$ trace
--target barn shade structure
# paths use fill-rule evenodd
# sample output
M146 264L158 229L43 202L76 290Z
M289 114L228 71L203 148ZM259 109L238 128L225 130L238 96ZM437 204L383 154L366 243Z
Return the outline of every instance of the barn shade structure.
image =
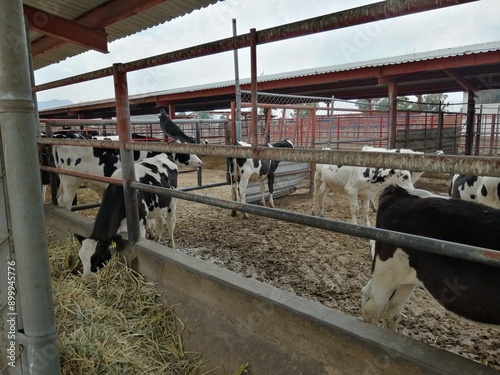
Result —
M0 40L0 88L0 127L2 142L2 160L5 170L0 197L7 207L0 216L0 232L4 239L0 244L1 257L15 263L20 318L16 345L22 344L21 359L11 373L52 374L60 373L57 338L49 273L43 203L40 186L32 179L39 174L37 150L38 120L33 92L111 75L115 82L115 107L106 106L107 111L117 117L123 165L125 179L128 183L126 193L131 198L134 179L130 149L123 146L130 138L130 113L135 114L136 108L152 111L152 101L142 106L129 102L126 74L131 71L245 47L256 49L256 45L309 34L327 31L372 21L469 2L474 0L396 0L377 3L304 21L247 34L178 51L111 67L32 88L33 70L52 64L91 49L105 53L109 42L217 2L211 1L110 0L106 1L76 0L56 2L38 1L0 0L0 34L8 36ZM384 85L389 88L389 97L396 98L398 85L405 88L405 79L413 74L403 69L390 70L383 67L366 67L365 74L373 69L370 79L358 77L358 87ZM478 89L472 62L467 63L471 70L460 70L465 62L465 54L435 70L436 83L443 71L446 77L471 93ZM322 87L314 76L284 78L295 79L295 93L317 95L320 90L329 95L327 85ZM486 52L476 59L484 69L491 69L490 77L497 78L491 66L498 63L498 50ZM285 80L275 79L266 84L276 86L262 89L283 93ZM344 95L337 91L337 96L349 97L349 74L355 75L355 68L344 76ZM209 103L218 93L214 92L197 101L192 98L185 98L185 103ZM138 232L129 219L129 239L134 242ZM154 102L156 106L170 103L166 97ZM252 69L252 90L255 91L255 64ZM136 215L128 203L127 218ZM415 73L426 66L415 64ZM4 291L7 286L2 279L0 286ZM338 72L330 72L333 77L338 76ZM1 318L6 321L6 309ZM11 250L12 245L16 250L14 256ZM420 79L416 76L412 76L415 82ZM373 91L369 96L379 96ZM224 92L235 89L230 86ZM28 21L25 29L24 16ZM445 60L436 59L436 64Z

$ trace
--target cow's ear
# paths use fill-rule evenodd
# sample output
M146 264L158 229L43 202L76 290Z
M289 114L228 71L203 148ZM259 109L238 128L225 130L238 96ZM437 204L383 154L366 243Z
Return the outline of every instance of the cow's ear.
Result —
M87 238L83 236L76 233L74 233L74 237L80 242L80 244Z
M112 237L112 241L114 242L116 251L119 252L125 249L126 246L128 241L124 239L119 235L116 235Z

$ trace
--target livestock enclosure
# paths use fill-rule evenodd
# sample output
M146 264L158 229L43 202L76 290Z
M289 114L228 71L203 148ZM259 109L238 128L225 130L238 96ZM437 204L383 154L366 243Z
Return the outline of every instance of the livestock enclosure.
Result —
M226 244L220 245L221 253L211 253L203 248L212 246L207 243L200 242L200 249L192 242L181 252L165 253L166 246L153 245L148 241L140 241L135 249L127 256L132 267L138 270L148 278L158 284L161 291L170 304L172 298L177 302L182 301L176 310L190 321L207 321L211 329L204 329L202 337L187 330L186 335L187 342L199 342L194 347L209 356L211 365L217 365L218 353L206 349L215 336L222 347L234 347L234 341L242 344L238 348L245 342L252 348L245 359L263 355L260 351L253 353L254 347L263 347L268 354L272 365L265 361L260 364L260 371L268 373L277 367L286 368L291 362L294 370L301 367L297 363L306 362L304 370L315 368L323 361L315 356L325 357L332 352L344 357L346 353L333 349L328 345L338 345L338 340L345 340L344 335L336 336L338 321L344 321L342 316L332 315L332 321L326 321L317 315L318 308L321 316L325 316L324 308L314 304L309 306L307 301L296 300L297 296L272 287L258 283L254 284L255 274L258 280L267 279L260 271L238 270L245 275L251 275L250 285L245 279L231 273L226 274L216 266L207 266L204 261L190 259L186 254L194 255L218 264L221 260L221 254L232 248L235 252L238 247L231 247ZM212 198L215 186L224 187L224 166L219 164L216 173L209 163L201 172L201 184L196 183L185 174L179 179L192 181L181 186L179 193L184 191L196 192L192 196L181 195L180 198L213 205L220 208L231 208L226 200L230 195L215 195L217 199ZM375 368L386 371L389 366L380 361L395 360L391 364L391 371L408 371L408 364L414 361L421 362L422 358L416 358L408 353L408 350L424 351L433 361L455 361L455 359L443 359L436 353L429 353L423 348L416 348L406 339L398 339L398 354L384 354L383 360L378 354L373 358L369 351L363 353L369 358L358 367L345 365L342 373L357 373ZM202 138L212 135L209 145L204 146L203 153L213 149L215 153L204 158L209 161L213 157L221 159L217 146L224 151L224 143L231 139L230 124L227 118L206 120L191 119L175 120L188 134ZM289 136L303 151L308 149L306 140L312 140L306 133L307 127L301 128L293 118L291 122L266 121L266 116L261 116L257 123L260 139L265 140L267 134L270 142ZM280 330L269 326L280 327L279 320L288 319L296 331L306 336L314 335L316 341L319 331L323 332L325 323L333 336L328 336L328 342L317 341L318 345L323 346L321 350L315 347L306 353L306 357L302 357L303 347L288 346L286 336L281 336ZM240 208L254 214L265 215L288 221L337 230L345 224L327 219L302 218L296 211L284 211L267 209L252 205ZM91 221L70 215L55 207L47 209L50 226L64 231L89 233ZM81 130L99 129L99 121L53 121L47 120L45 125L52 126L52 132L56 127L72 125ZM144 132L154 137L160 137L156 119L148 122L132 120L131 125L134 132ZM221 237L229 238L238 230L219 215L228 215L227 211L217 213L215 222L210 222L209 227L216 232L221 230L220 224L230 230ZM273 337L288 349L288 355L266 343L261 342L259 336L263 333L254 332L273 332ZM368 330L362 322L359 328L362 333L351 340L360 340L370 347L374 340L371 334L371 326ZM298 303L306 309L305 316L299 319L287 314L290 302L293 306ZM191 222L199 220L207 221L211 213L197 214L187 204L186 209ZM344 147L358 149L364 144L373 144L373 138L364 142L340 143ZM216 295L225 295L224 299L204 293L198 296L191 290L217 290ZM224 321L215 323L212 318L215 305L220 306L220 316L224 317ZM243 360L236 351L228 349L233 361L226 362L231 367L238 366L234 359ZM242 126L242 135L247 140L251 140L251 126L247 124ZM303 185L309 181L306 174L296 183L303 194ZM115 124L111 121L105 121L107 132L115 133ZM215 243L213 236L219 237L217 233L211 234L205 232L201 237ZM423 367L423 373L432 373L434 364L426 363ZM304 106L288 104L286 110L300 111ZM359 323L355 320L348 320L340 326L348 325L356 328ZM240 239L240 251L249 251L248 245ZM296 239L290 247L307 247ZM256 293L267 297L262 301L251 297ZM285 179L293 176L289 171L282 171ZM236 285L228 289L224 286L229 280ZM173 280L181 280L186 289L179 287L178 282ZM83 143L91 145L97 141L88 140ZM391 353L391 343L387 348L382 350ZM217 336L217 332L226 332L222 337ZM193 237L194 233L187 232L186 237ZM279 262L275 259L268 259L272 264ZM292 194L291 200L297 199L298 195ZM231 322L236 318L236 323L223 323L227 320ZM244 315L242 309L252 312ZM286 97L289 102L297 98ZM233 304L244 307L234 309ZM348 312L356 314L356 308ZM316 299L306 294L307 299ZM356 232L364 233L360 227ZM290 232L283 232L283 235L288 236ZM281 277L292 278L288 274ZM393 338L383 338L392 342ZM328 306L331 302L322 301ZM401 367L395 366L401 361ZM461 361L459 366L466 366ZM446 371L441 368L436 372ZM279 225L274 224L275 231ZM289 291L290 285L284 289ZM251 335L247 329L253 330ZM322 373L319 366L317 372ZM222 142L219 147L216 142ZM217 175L219 180L213 180ZM324 285L324 290L330 288ZM266 240L271 241L269 235ZM298 294L293 287L294 294ZM207 178L202 177L208 173ZM348 278L348 273L343 275ZM289 327L284 330L289 332ZM153 142L151 146L157 146ZM202 193L196 193L198 189ZM370 267L366 264L366 270ZM255 359L249 362L255 363Z
M182 249L170 249L163 243L140 238L138 221L127 220L128 247L122 254L127 269L139 272L149 284L154 284L166 306L173 306L183 323L180 342L202 355L212 374L222 375L244 363L250 363L248 374L458 374L498 374L498 336L474 332L476 340L488 340L490 352L479 358L453 342L443 350L428 344L441 336L411 336L409 326L424 327L428 299L418 295L417 311L411 311L405 334L397 334L359 320L359 307L352 307L361 280L369 273L368 239L384 241L400 246L410 243L415 249L500 267L499 252L352 224L343 217L314 217L310 215L311 174L315 164L336 164L417 170L435 174L460 173L500 177L498 150L498 116L475 114L469 104L467 115L443 111L398 112L394 100L387 111L361 109L356 102L331 98L279 95L257 91L256 62L257 44L283 40L283 31L273 27L257 38L255 28L245 35L123 64L35 87L30 84L27 47L1 42L0 65L13 74L0 74L0 83L15 100L0 104L1 151L0 198L1 265L9 274L0 281L2 296L2 330L16 337L0 350L0 369L9 375L58 373L59 356L45 225L61 237L73 232L89 236L95 219L90 211L74 212L43 202L37 171L72 175L123 186L127 218L137 218L136 189L176 198L179 202L178 241ZM240 100L213 119L175 119L175 105L169 108L171 116L187 133L197 139L197 144L165 143L157 121L131 119L127 74L132 71L246 47L251 49L252 92L243 92ZM31 93L109 76L114 77L116 120L69 120L39 119ZM228 199L226 158L283 160L278 178L285 182L279 207L275 209L247 203L242 204ZM119 149L124 179L120 180L65 171L37 163L37 149L62 145ZM133 152L141 150L198 154L208 163L199 172L179 175L179 189L160 189L136 182ZM22 34L22 14L20 2L16 12L5 12L0 30ZM362 145L411 148L427 154L359 153ZM308 27L299 32L287 25L287 38L333 29L334 21L321 22L317 18L312 24L328 26ZM55 132L71 130L97 135L104 139L72 139L51 137ZM287 150L258 145L290 138L296 147ZM374 19L376 14L408 15L408 9L387 13L386 4L376 13L376 3L370 8ZM252 214L249 220L227 216L231 210ZM126 335L100 344L110 346L128 341ZM152 141L133 141L132 133L150 136ZM444 328L453 332L457 326L448 323L454 318L446 316ZM237 147L232 144L239 138L250 143L250 147ZM89 340L76 327L75 339L82 342ZM351 24L369 22L366 16L347 22ZM234 374L242 375L248 368L247 364ZM445 156L432 153L438 149L445 150ZM127 358L118 356L116 361L126 364ZM58 192L53 182L52 199ZM217 168L208 166L217 158ZM455 6L457 1L441 0ZM3 1L4 8L9 9L9 1ZM40 137L42 128L49 137ZM78 265L69 271L78 274ZM422 3L414 11L426 9ZM352 267L351 256L359 268ZM14 67L11 61L24 62ZM394 81L388 95L393 95ZM112 282L103 289L113 289ZM280 272L286 268L294 274ZM399 3L390 1L391 8Z

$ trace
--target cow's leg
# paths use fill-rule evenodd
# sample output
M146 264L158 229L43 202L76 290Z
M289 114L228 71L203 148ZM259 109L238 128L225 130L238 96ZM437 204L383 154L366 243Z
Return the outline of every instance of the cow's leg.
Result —
M364 217L364 221L366 226L371 226L370 221L369 215L369 211L370 199L366 198L361 198L361 216Z
M398 288L390 298L385 308L382 313L382 317L383 327L396 331L399 321L401 313L407 301L410 297L414 290L416 286L411 284L403 284Z
M321 174L319 170L316 170L314 177L313 194L313 200L312 215L316 216L319 214L320 202L320 188L322 184Z
M239 201L242 203L246 203L246 192L250 176L247 176L243 174L240 179L238 186ZM245 212L243 214L244 218L248 219L249 215Z
M154 241L158 241L158 232L157 230L158 222L157 218L148 218L146 226L146 236Z
M233 173L235 172L233 170L231 174L230 173L231 181L231 196L233 201L239 201L238 196L239 185L237 176ZM231 214L233 217L237 215L237 211L232 209Z
M264 179L259 179L259 185L261 197L261 204L262 206L266 206L265 201L265 183ZM270 204L272 208L271 202L272 204L272 197L270 194Z
M345 190L347 194L350 206L352 221L353 224L357 224L357 215L359 210L358 197L358 193L355 189L351 189L347 187L346 186Z
M319 195L318 199L318 203L319 207L317 209L317 213L320 217L324 217L324 212L325 202L327 195L330 189L327 184L326 185L323 181L320 185L318 195Z
M270 207L275 207L273 199L274 185L274 175L272 171L271 171L268 176L268 181L269 199L269 203Z
M174 232L175 227L176 223L176 200L172 199L170 206L166 214L166 221L167 227L170 237L171 245L172 249L175 249Z

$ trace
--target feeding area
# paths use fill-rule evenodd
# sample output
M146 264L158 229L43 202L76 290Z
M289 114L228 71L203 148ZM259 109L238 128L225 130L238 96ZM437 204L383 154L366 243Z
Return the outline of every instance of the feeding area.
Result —
M204 365L199 354L186 352L181 337L184 326L172 309L162 304L154 285L145 281L143 277L129 268L119 257L114 257L103 270L91 278L82 278L80 262L78 258L79 243L76 239L69 237L57 240L50 235L49 255L53 285L55 312L58 325L59 342L62 374L158 374L162 373L177 374L201 374L207 372L198 370Z

